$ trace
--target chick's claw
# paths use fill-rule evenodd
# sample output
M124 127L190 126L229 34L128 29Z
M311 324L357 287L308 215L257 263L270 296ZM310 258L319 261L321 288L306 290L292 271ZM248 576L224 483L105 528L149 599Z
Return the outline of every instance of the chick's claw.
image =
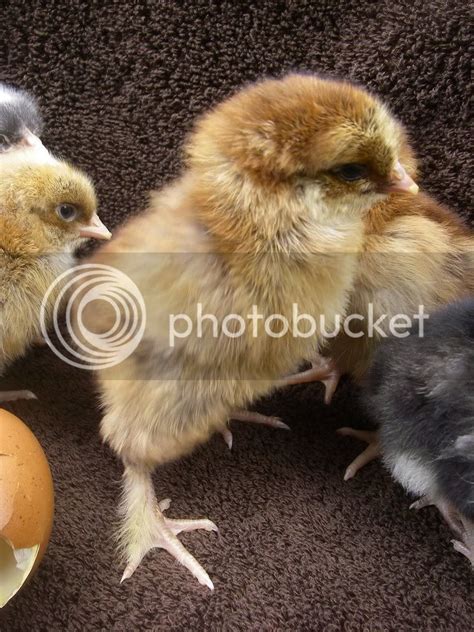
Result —
M227 424L225 427L220 430L220 434L221 434L229 450L232 450L233 442L233 436L231 431L228 426Z
M210 590L214 589L213 583L205 570L199 563L187 550L177 538L178 533L200 529L210 531L218 531L217 526L211 521L207 519L171 519L164 516L162 512L170 506L170 499L166 499L159 502L155 512L156 520L153 529L151 543L147 543L144 539L143 543L136 543L133 548L133 553L129 554L128 564L121 578L121 583L131 577L147 552L154 548L161 548L167 551L181 564L187 568L200 584L207 586Z
M355 438L365 442L368 444L367 448L352 461L346 469L344 476L344 480L346 481L354 477L357 472L363 467L372 461L375 460L381 456L381 448L380 446L378 432L372 431L357 430L349 427L344 427L337 430L337 433L342 436L347 436Z

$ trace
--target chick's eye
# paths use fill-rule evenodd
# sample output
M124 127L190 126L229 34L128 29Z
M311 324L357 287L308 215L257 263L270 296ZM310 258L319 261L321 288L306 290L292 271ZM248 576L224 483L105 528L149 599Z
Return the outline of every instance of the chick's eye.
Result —
M363 165L355 163L349 163L339 167L334 170L335 174L342 179L348 181L355 181L364 178L367 174L367 168Z
M9 148L10 144L10 142L7 136L3 134L0 134L0 151L3 151Z
M70 204L61 204L56 208L56 212L59 217L66 222L70 222L74 220L77 216L78 212L76 207Z

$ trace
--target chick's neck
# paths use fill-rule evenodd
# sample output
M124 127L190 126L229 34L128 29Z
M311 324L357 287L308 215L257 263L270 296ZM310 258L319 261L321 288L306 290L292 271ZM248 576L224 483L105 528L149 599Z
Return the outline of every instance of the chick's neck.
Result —
M213 251L220 256L237 286L242 285L248 288L257 300L264 300L267 305L273 304L276 312L282 300L298 295L300 285L305 286L320 273L330 278L338 276L340 268L346 265L347 257L357 256L362 246L363 222L361 216L349 218L335 215L331 217L314 206L314 200L286 183L281 183L262 189L240 179L239 186L218 186L212 178L205 177L194 181L191 188L192 205L201 224L213 243Z
M190 181L190 196L198 219L214 243L215 252L258 256L267 255L278 256L282 261L300 264L314 259L317 255L329 256L359 250L363 226L362 215L342 216L335 213L328 213L322 202L306 194L292 183L284 182L267 182L265 186L258 186L249 178L227 174L204 173Z

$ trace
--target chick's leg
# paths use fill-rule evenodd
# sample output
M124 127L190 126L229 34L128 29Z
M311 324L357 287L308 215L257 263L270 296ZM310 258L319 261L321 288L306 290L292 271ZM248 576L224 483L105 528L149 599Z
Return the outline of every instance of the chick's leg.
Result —
M319 381L323 383L325 387L325 394L324 401L328 406L331 402L338 385L341 375L334 361L330 358L326 358L319 356L315 360L311 362L311 369L287 376L277 382L277 387L282 387L299 384Z
M206 571L178 540L177 536L180 532L201 529L212 531L217 531L216 525L208 519L190 520L179 520L165 517L164 512L170 505L170 499L157 502L153 487L150 470L142 467L131 465L126 465L124 475L124 494L121 509L123 521L120 533L120 541L121 547L127 560L127 566L123 574L121 582L130 578L147 552L154 548L161 548L167 551L192 573L198 580L202 584L213 590L213 585Z
M14 391L0 391L0 402L6 402L19 400L24 399L37 399L36 395L30 391L26 390L18 390Z
M333 396L337 388L341 375L334 362L330 359L318 356L317 360L313 361L311 369L298 373L284 377L276 383L276 387L282 387L304 383L319 381L323 383L325 387L325 404L330 404ZM235 411L230 415L230 419L264 425L274 428L290 430L289 426L282 421L279 417L271 416L267 416L257 412L240 410L241 411ZM230 450L232 448L233 440L232 433L227 425L221 432L224 439Z
M338 434L355 438L365 442L368 444L364 451L357 456L349 465L346 469L344 476L344 480L346 481L354 477L359 470L367 464L381 456L381 450L378 432L373 431L357 430L352 428L344 427L337 430Z

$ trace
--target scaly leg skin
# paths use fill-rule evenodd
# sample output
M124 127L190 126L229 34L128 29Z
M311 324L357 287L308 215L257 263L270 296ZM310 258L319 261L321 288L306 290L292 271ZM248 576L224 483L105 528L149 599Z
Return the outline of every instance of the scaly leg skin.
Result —
M166 518L163 513L170 505L170 499L157 502L153 487L150 470L133 466L126 465L124 475L124 495L121 510L124 519L119 536L120 544L127 559L127 565L122 577L121 582L131 577L148 551L154 548L162 548L166 550L195 576L201 584L206 586L211 590L215 589L213 584L205 570L180 542L177 537L180 532L201 529L212 531L218 530L215 524L208 519L190 520L182 520Z
M29 400L33 399L37 399L36 395L30 391L26 390L19 390L15 391L0 391L0 402L6 402L15 401L23 399Z
M381 449L378 432L374 431L357 430L349 427L344 427L337 430L337 433L342 436L347 436L355 438L365 442L368 444L367 448L352 461L346 469L344 476L344 482L354 477L359 470L367 464L381 456Z
M269 416L253 411L239 410L241 411L235 411L230 415L229 420L231 419L241 421L263 425L274 428L290 430L289 426L282 421L279 417ZM225 442L230 450L232 449L233 439L232 433L227 424L220 432L223 437Z
M314 382L318 381L322 382L325 387L325 394L324 401L326 405L330 404L338 385L341 375L334 361L330 358L326 358L318 356L317 360L311 362L311 369L287 376L277 382L277 387L282 387L304 383Z

